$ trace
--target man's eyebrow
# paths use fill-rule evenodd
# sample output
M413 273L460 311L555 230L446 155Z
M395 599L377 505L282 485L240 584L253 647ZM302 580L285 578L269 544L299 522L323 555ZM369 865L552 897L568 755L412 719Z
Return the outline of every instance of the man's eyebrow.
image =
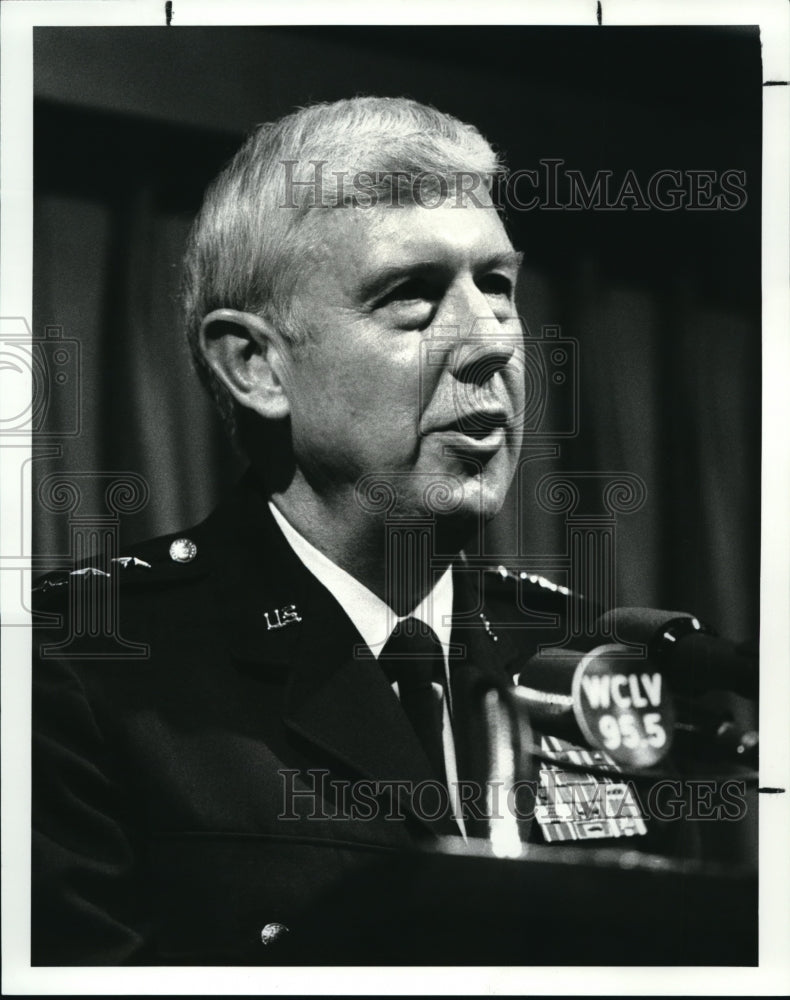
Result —
M500 267L519 269L523 262L525 252L512 250L494 255L486 260L483 265L483 268Z

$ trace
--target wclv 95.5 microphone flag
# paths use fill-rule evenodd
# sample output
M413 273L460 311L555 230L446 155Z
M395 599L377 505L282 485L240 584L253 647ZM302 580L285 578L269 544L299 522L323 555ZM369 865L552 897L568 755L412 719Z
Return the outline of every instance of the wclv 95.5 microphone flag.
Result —
M586 652L563 649L552 649L533 655L518 678L517 694L526 705L532 725L541 732L584 743L607 752L616 763L633 768L648 767L662 760L671 748L676 717L675 707L661 671L647 659L633 657L631 648L620 644L605 644Z

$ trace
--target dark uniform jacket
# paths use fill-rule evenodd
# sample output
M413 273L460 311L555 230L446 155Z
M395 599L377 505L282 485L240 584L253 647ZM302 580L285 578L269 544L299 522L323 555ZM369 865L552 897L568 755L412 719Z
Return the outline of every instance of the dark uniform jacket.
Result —
M33 964L245 964L269 959L263 940L287 926L292 937L315 900L347 874L448 831L419 819L388 785L365 816L345 808L335 781L421 781L431 776L425 757L395 694L375 662L353 655L363 641L335 599L302 565L279 531L252 479L248 476L226 503L192 531L171 558L172 535L138 546L132 558L114 562L109 578L85 566L81 574L46 577L37 589L39 612L62 618L62 627L39 629L33 649L45 648L34 664L33 845ZM453 644L464 648L451 667L453 719L459 777L480 776L472 688L481 675L510 679L546 632L498 629L497 603L512 613L516 601L501 578L458 566L455 571ZM101 602L103 587L117 594L118 636L73 642L77 586ZM537 622L558 622L558 595L534 585ZM147 654L140 656L123 643L146 644Z

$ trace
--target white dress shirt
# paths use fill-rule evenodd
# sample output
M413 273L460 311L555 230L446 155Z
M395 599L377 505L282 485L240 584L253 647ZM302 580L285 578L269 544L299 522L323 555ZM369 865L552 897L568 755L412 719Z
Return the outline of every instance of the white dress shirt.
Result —
M452 568L448 567L428 594L409 616L399 617L389 605L353 576L333 562L302 536L270 501L269 507L276 522L290 546L303 564L333 595L351 620L377 660L397 623L407 617L415 617L427 624L435 632L443 651L447 688L449 692L449 655L453 602L453 583ZM465 838L465 831L457 794L457 772L451 715L452 706L444 697L444 689L435 682L434 687L443 704L443 746L451 809ZM397 682L393 682L393 688L397 694Z

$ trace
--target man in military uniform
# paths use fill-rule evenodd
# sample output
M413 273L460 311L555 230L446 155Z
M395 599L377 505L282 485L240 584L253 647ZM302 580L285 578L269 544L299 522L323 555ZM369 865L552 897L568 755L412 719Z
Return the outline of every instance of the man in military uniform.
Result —
M60 657L52 629L36 639L46 646L35 667L33 962L38 964L239 963L263 961L277 936L298 934L300 915L347 872L445 833L471 838L480 826L481 810L459 800L458 781L482 774L474 720L480 678L501 685L517 671L526 653L491 625L493 585L486 590L480 570L464 569L463 547L501 507L518 462L524 397L521 332L514 302L519 260L489 195L502 165L475 128L408 100L361 98L310 107L256 131L211 188L192 234L186 260L185 298L188 334L199 369L251 465L243 481L217 511L195 529L139 546L126 557L40 582L40 608L61 613L66 631L77 587L101 602L103 589L118 588L121 635L149 646L148 658L137 662L76 651ZM408 792L424 783L448 792L433 810ZM343 786L356 796L361 780L370 784L349 810Z
M491 192L503 166L476 128L406 99L358 98L307 108L256 130L211 188L193 229L186 257L184 295L188 336L198 367L250 469L204 524L41 580L35 590L44 629L35 637L33 791L33 964L251 964L282 959L309 961L316 916L342 885L448 836L466 844L491 831L492 726L481 704L487 692L506 700L508 687L541 642L561 642L567 590L482 569L479 546L485 524L501 509L519 461L525 400L523 335L514 303L520 256L510 243ZM84 624L106 609L122 642L142 644L144 658L123 657ZM496 750L516 776L521 755L515 743ZM547 840L575 833L562 816ZM530 629L502 627L530 610ZM628 836L642 823L632 810L623 822Z

